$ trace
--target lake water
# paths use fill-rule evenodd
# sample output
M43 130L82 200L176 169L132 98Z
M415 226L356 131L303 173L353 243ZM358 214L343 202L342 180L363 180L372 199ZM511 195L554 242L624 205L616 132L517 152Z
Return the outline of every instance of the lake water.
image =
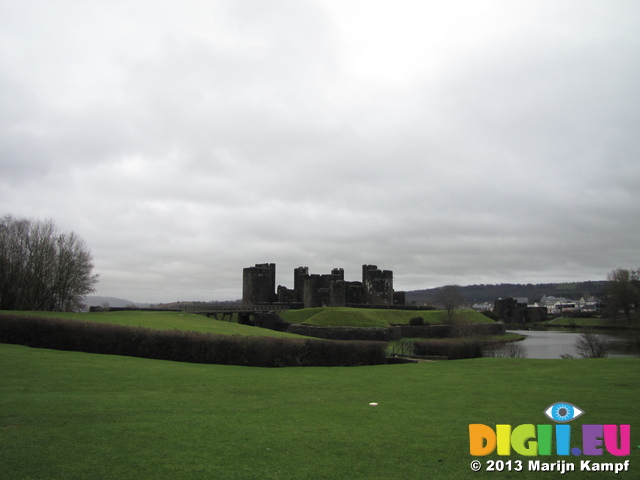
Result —
M575 343L581 333L552 330L541 331L521 330L509 330L509 332L527 336L525 340L517 343L521 344L526 350L526 358L539 359L558 359L564 354L570 354L577 358L581 358L575 348ZM608 356L610 358L635 357L640 357L640 348L635 337L636 333L620 333L620 331L607 331L605 332L598 332L597 336L601 337L611 343L611 350Z

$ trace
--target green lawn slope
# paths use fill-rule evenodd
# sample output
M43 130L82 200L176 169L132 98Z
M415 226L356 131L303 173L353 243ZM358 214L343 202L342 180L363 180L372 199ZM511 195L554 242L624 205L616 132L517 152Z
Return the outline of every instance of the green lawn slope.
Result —
M559 317L545 322L541 322L541 324L551 327L563 327L574 326L580 328L588 328L595 327L600 328L623 329L640 329L640 324L637 322L631 322L624 320L616 320L597 318L573 318Z
M446 312L437 310L425 310L421 311L411 310L395 310L340 307L322 307L297 310L291 310L279 313L287 322L321 326L375 327L387 327L393 324L408 324L411 318L422 317L426 324L437 324L446 319ZM473 310L461 310L457 312L458 318L475 323L489 323L494 321Z
M15 480L39 479L92 480L250 480L322 480L493 479L497 478L538 479L558 478L558 472L471 472L467 425L472 424L551 424L542 412L555 401L571 402L586 412L572 423L572 446L580 445L582 424L631 424L631 457L558 457L554 455L533 458L551 463L561 459L580 465L580 459L614 463L630 459L631 470L614 476L620 479L640 478L640 409L636 408L640 390L640 361L633 359L551 360L496 358L373 367L293 368L273 369L194 364L28 348L14 345L0 345L0 478ZM508 457L480 457L485 467L487 459L529 462L529 458L514 454ZM597 473L575 471L566 475L573 479L605 478Z
M0 314L6 313L69 319L75 320L115 324L127 326L152 328L163 330L179 330L192 331L215 334L229 335L285 337L307 338L298 335L281 332L224 321L217 320L201 315L169 311L153 311L132 310L128 311L72 313L68 312L47 312L13 311L0 312Z

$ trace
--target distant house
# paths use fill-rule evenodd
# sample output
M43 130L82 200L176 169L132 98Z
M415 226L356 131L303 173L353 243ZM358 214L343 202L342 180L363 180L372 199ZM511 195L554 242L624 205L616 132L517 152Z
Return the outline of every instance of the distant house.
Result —
M596 297L590 297L586 298L582 297L578 302L578 306L581 312L598 312L602 311L603 305L602 301Z
M602 310L602 303L598 297L588 297L586 300L583 296L580 300L573 300L562 297L548 296L544 295L539 302L537 302L533 305L546 308L549 314L561 314L564 312L598 312Z
M564 307L568 308L570 300L563 297L548 296L544 295L538 303L537 301L534 305L539 307L543 307L547 309L547 314L557 314L562 312Z
M494 306L493 304L486 302L484 303L477 303L472 305L472 308L478 312L491 311L493 310Z

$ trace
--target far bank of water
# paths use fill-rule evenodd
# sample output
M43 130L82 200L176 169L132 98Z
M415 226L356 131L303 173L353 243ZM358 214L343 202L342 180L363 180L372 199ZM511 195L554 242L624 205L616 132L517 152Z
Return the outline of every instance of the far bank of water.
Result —
M575 348L575 342L582 333L574 331L570 332L555 330L538 331L530 330L511 330L507 332L523 335L527 338L519 343L526 349L526 358L539 359L559 359L562 355L569 354L581 358ZM610 358L640 357L640 344L635 333L615 331L607 331L599 330L596 335L610 342L611 347Z

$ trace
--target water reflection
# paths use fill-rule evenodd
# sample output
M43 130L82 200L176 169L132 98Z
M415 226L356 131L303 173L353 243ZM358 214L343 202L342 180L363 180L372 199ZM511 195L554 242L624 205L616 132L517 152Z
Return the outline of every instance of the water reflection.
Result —
M526 358L539 359L559 359L564 354L568 354L578 358L581 358L575 348L575 342L582 333L549 330L545 331L515 330L509 330L509 332L527 336L525 340L519 343L526 348ZM640 349L637 338L638 333L626 333L622 334L618 331L607 331L605 334L600 331L596 334L611 343L611 351L608 358L640 357Z

